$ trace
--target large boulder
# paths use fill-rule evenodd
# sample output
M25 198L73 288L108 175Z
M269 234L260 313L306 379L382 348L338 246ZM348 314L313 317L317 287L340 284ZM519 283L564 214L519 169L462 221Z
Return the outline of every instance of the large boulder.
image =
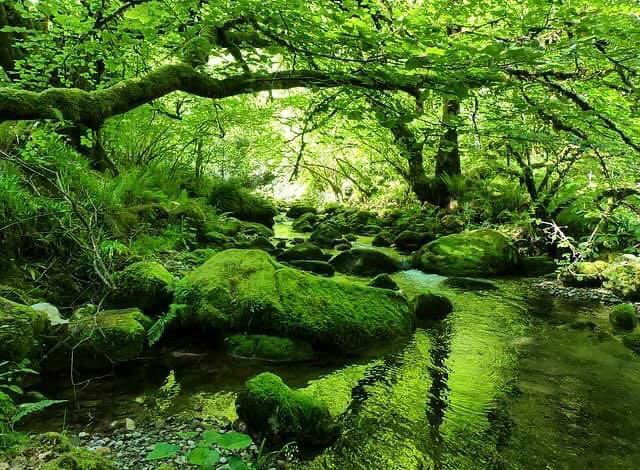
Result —
M357 351L374 342L387 340L410 332L414 322L405 298L391 291L370 288L348 281L323 278L281 265L265 252L254 250L227 250L212 257L202 266L194 270L178 283L175 295L177 303L188 305L181 315L184 324L211 330L232 330L301 338L313 344L344 352Z
M429 235L425 232L418 232L410 230L405 230L400 233L394 240L394 244L399 250L406 251L414 251L419 249L429 240Z
M292 230L299 232L312 232L314 227L318 221L318 216L313 213L306 213L295 219L292 224Z
M11 361L18 362L26 358L35 357L42 347L42 336L45 331L48 316L45 312L36 310L28 306L13 302L0 296L0 361Z
M562 269L559 276L561 281L565 286L578 287L601 287L605 278L605 271L609 268L609 264L603 261L596 261L592 262L580 262L569 265Z
M301 243L286 250L277 257L278 261L310 260L325 261L326 259L324 254L320 247L311 243Z
M389 232L382 231L375 235L372 241L372 245L376 247L390 247L393 243L393 238Z
M298 203L291 206L286 214L288 218L296 219L306 214L314 214L314 216L318 212L316 208L307 204L302 203Z
M209 196L209 203L218 210L225 213L229 213L235 217L241 220L259 223L269 227L273 227L276 210L273 204L269 201L232 182L218 182L212 189Z
M640 301L640 262L630 261L624 261L610 266L604 271L603 276L605 278L604 287L610 290L615 294L626 300L636 301Z
M245 422L252 431L257 432L277 442L287 442L291 440L314 445L326 445L336 438L339 429L326 404L302 390L292 390L277 375L267 372L259 375L245 382L244 388L238 395L236 402L236 407L239 418Z
M115 364L132 360L140 356L144 349L148 330L154 322L137 308L118 310L107 310L97 313L91 313L90 309L82 309L74 314L69 323L58 334L58 344L45 365L46 369L57 370L68 367L73 352L73 367L80 370L96 370L108 368Z
M355 248L340 253L336 255L329 261L335 268L338 272L364 276L374 276L384 273L393 273L400 270L400 265L399 261L388 255L378 250L365 248Z
M439 320L445 317L453 311L453 304L448 298L441 294L429 292L418 294L413 301L416 318L420 320Z
M112 304L121 307L137 307L149 314L159 314L166 311L172 299L170 287L174 280L172 275L160 264L156 262L142 261L130 265L122 271L116 274L115 279L116 287L110 298Z
M349 229L343 225L337 224L331 221L324 221L315 227L309 239L312 242L322 247L332 247L333 240L339 239L345 234L349 232Z
M277 362L290 362L305 361L314 358L314 352L310 344L304 341L293 338L286 338L264 335L231 335L227 340L227 349L230 354L243 358L254 359Z
M371 287L386 289L392 290L396 291L400 289L396 282L388 274L384 273L385 274L380 274L374 277L367 285Z
M414 266L426 272L432 272L443 275L460 276L490 276L506 274L515 270L519 262L519 254L508 238L495 230L481 229L465 233L448 235L435 240L424 246L414 258Z

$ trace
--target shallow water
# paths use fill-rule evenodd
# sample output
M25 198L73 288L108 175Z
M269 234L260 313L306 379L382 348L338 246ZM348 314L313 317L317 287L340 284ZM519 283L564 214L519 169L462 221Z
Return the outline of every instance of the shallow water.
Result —
M267 369L279 374L292 386L301 387L311 383L309 390L321 396L329 390L335 411L346 408L344 430L337 442L308 463L308 467L346 469L406 469L417 468L468 469L501 468L534 469L635 468L640 460L640 418L640 360L610 334L606 308L596 304L572 302L549 297L536 290L530 280L505 279L494 281L495 289L464 290L443 284L443 277L410 270L393 276L408 296L428 289L442 292L453 300L455 310L442 322L420 325L410 340L372 352L369 357L348 360L331 358L310 364L279 365L231 358L220 352L208 352L206 356L188 361L178 358L143 361L126 375L94 381L73 391L66 379L41 384L48 397L71 399L66 409L60 408L27 424L34 430L58 430L62 427L100 429L118 417L139 415L150 404L165 403L166 412L205 411L225 419L233 418L233 395L247 378ZM173 369L177 385L157 390Z

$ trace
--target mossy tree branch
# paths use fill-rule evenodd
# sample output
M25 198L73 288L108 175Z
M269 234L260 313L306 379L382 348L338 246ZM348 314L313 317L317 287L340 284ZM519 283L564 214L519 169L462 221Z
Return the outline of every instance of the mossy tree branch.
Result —
M108 118L125 113L137 107L177 91L181 91L205 98L217 99L275 89L289 89L298 87L319 88L350 86L382 90L397 90L416 95L425 84L424 79L415 76L386 78L382 80L357 75L337 74L310 70L278 72L259 75L241 75L220 79L213 78L185 64L164 65L143 77L125 80L105 89L87 92L82 90L53 88L39 93L12 88L0 88L0 121L13 120L34 120L53 119L70 121L96 129Z

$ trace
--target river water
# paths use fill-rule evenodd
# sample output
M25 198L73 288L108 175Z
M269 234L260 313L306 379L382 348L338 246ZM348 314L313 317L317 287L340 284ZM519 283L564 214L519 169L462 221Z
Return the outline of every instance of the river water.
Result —
M283 365L231 358L222 351L203 350L203 356L167 354L163 359L144 360L118 375L71 386L68 379L48 379L39 386L51 398L67 398L68 404L26 423L32 430L104 429L112 420L127 416L136 418L159 406L167 413L207 413L223 420L234 418L233 399L245 380L262 371L275 371L292 387L309 387L309 392L329 397L336 412L343 412L344 431L334 445L317 453L305 466L316 468L357 469L587 469L637 468L640 461L640 359L622 345L609 326L607 308L595 303L582 303L553 298L536 289L532 279L493 279L490 284L453 284L442 277L412 270L394 274L394 279L409 296L428 289L441 292L451 299L456 310L441 322L420 324L411 338L370 352L358 359L326 358L312 363ZM278 229L277 235L291 235L286 226ZM198 346L188 345L190 353Z

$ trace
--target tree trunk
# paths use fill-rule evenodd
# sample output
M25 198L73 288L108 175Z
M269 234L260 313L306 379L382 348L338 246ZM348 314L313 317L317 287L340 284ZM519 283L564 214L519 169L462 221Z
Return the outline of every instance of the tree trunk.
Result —
M13 42L14 40L13 33L7 32L0 32L0 67L2 67L9 77L15 68L15 61L13 47ZM13 26L10 22L9 15L5 6L0 4L0 28L7 26Z
M442 122L445 129L440 139L438 150L436 156L435 178L432 187L432 203L440 207L447 207L450 205L452 196L443 176L456 176L461 174L457 121L460 114L460 103L457 99L445 98L443 105Z

